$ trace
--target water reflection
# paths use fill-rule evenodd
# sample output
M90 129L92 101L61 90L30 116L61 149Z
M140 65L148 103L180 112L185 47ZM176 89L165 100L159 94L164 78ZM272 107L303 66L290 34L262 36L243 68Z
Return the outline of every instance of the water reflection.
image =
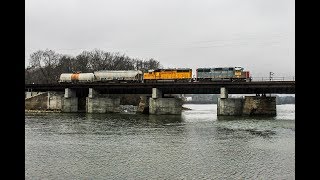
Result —
M251 120L276 120L276 117L268 116L217 116L217 120L222 121L233 121L244 120L242 121Z
M275 135L276 135L276 132L271 130L252 129L234 129L223 127L217 127L216 130L218 139L220 137L221 137L225 138L231 135L232 135L235 137L239 138L243 137L248 138L254 138L258 136L259 137L266 138L270 138ZM248 132L251 135L253 136L248 136Z
M183 120L181 116L182 115L160 115L162 116L156 115L149 115L148 118L149 122L154 124L163 125L175 125L180 124Z

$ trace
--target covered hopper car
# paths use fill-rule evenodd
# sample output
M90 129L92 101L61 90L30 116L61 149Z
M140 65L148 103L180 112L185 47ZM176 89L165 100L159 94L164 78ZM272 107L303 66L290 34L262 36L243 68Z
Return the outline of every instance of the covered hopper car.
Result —
M143 74L142 71L131 70L123 71L104 70L102 71L95 71L94 73L96 80L96 81L103 82L142 82L143 78Z

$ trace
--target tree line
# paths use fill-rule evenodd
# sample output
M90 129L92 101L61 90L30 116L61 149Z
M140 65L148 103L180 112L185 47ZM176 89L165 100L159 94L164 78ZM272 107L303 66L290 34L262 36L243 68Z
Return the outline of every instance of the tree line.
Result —
M71 73L80 72L85 73L97 71L102 70L141 70L142 72L146 72L150 69L162 68L160 62L152 58L148 60L146 60L135 58L131 58L124 54L107 52L102 50L96 49L89 51L84 51L77 56L73 56L64 54L60 54L52 50L45 49L47 50L39 50L31 54L29 60L29 66L25 70L25 83L45 84L52 83L57 83L61 74L64 73Z

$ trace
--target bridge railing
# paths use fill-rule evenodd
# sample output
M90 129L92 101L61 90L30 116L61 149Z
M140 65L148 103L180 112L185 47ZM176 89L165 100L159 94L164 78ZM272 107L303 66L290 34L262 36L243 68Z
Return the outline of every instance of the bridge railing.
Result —
M292 77L270 77L272 78L268 77L252 77L252 81L295 81L295 76L290 76Z

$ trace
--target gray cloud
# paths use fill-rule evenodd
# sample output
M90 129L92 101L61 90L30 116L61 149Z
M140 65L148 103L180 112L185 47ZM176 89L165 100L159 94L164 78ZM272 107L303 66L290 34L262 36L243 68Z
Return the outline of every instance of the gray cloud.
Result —
M101 49L107 51L124 53L131 57L136 57L145 59L154 58L158 60L166 67L189 67L193 68L202 67L229 66L241 66L251 71L254 76L267 76L270 71L274 72L276 76L294 76L295 61L294 50L294 20L295 16L294 7L294 1L290 0L165 0L58 0L51 1L46 0L26 0L26 65L31 52L41 49L51 49L64 54L76 55L84 50Z

